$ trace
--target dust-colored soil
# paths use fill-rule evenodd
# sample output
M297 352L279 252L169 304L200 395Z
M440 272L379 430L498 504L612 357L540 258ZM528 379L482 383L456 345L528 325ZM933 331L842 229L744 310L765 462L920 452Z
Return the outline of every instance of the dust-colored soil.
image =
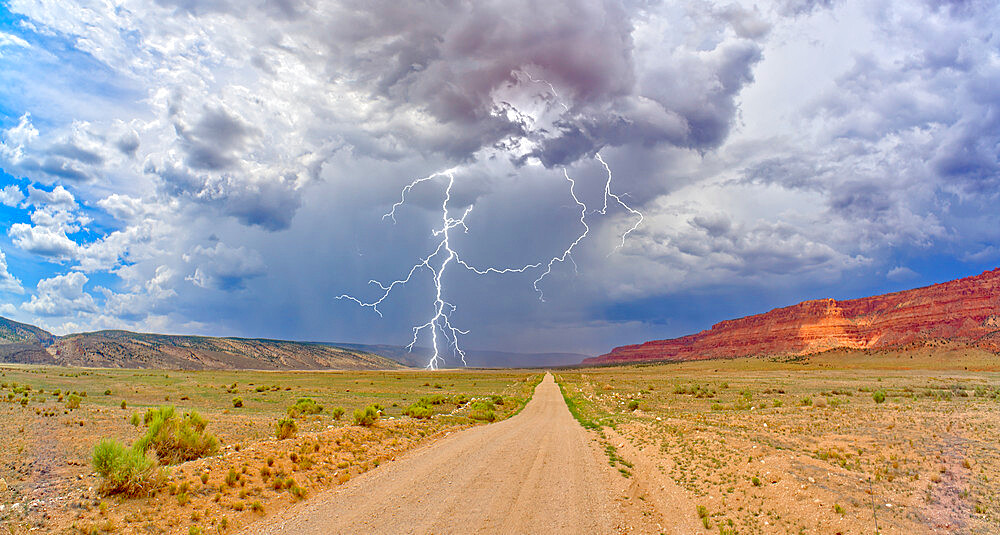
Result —
M593 449L589 434L573 419L552 376L547 374L536 390L533 399L520 414L503 422L461 431L390 464L357 477L349 483L293 507L279 518L269 519L248 528L247 533L586 533L595 534L620 532L625 523L613 489L620 485Z

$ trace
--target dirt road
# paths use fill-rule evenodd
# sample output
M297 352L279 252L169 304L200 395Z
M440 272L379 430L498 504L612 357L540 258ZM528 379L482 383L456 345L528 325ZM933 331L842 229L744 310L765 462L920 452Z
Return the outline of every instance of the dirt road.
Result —
M465 430L362 475L337 488L302 502L277 518L268 519L247 529L247 533L292 533L299 534L354 533L586 533L591 534L618 533L624 522L613 492L606 461L599 458L589 443L587 432L573 419L551 375L547 373L522 413L501 422Z

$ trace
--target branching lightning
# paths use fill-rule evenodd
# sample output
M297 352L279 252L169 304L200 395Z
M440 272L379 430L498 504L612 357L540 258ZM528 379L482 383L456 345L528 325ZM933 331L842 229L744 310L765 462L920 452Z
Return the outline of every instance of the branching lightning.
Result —
M394 289L410 282L418 271L427 270L431 274L435 292L433 307L434 314L428 321L412 328L413 336L408 348L411 352L422 332L429 331L433 353L427 364L428 369L437 369L444 360L442 349L448 349L466 365L465 354L459 343L459 337L469 332L453 325L451 315L458 308L445 298L443 277L449 264L454 263L478 275L522 273L537 269L542 270L532 285L542 302L545 296L539 285L552 272L554 265L569 260L577 268L573 255L574 249L589 235L590 227L587 221L589 207L577 196L576 183L564 166L563 174L569 185L570 196L580 209L580 220L583 230L563 252L546 261L531 263L518 267L477 267L465 261L452 246L451 231L459 227L467 234L466 218L475 206L471 205L457 218L450 215L449 205L458 168L446 169L412 181L401 189L400 198L383 217L396 222L396 210L406 203L407 195L416 186L439 179L447 180L441 207L441 226L431 232L439 240L432 253L412 266L405 278L393 281L387 285L374 279L368 282L380 288L381 294L375 301L365 301L346 294L336 297L352 301L363 307L371 308L381 317L380 305L387 300ZM634 225L621 235L621 243L614 250L624 247L626 238L643 222L643 214L622 200L621 196L612 191L612 171L599 152L595 152L595 157L606 170L607 176L605 183L602 209L589 212L605 215L612 200L631 214L639 217ZM526 71L513 72L516 78L522 75L532 82L547 85L557 103L568 113L570 108L560 97L553 84L547 81L533 78Z

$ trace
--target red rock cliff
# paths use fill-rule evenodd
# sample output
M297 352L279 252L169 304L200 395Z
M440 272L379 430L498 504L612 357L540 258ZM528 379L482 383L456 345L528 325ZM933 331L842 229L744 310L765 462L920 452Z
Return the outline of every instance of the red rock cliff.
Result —
M709 330L679 338L619 347L607 354L585 360L584 364L595 364L649 360L686 360L735 357L754 355L800 355L838 348L880 348L898 346L930 339L948 339L974 343L988 340L991 348L1000 336L1000 267L980 275L902 292L844 301L829 299L810 301L760 314L718 323Z

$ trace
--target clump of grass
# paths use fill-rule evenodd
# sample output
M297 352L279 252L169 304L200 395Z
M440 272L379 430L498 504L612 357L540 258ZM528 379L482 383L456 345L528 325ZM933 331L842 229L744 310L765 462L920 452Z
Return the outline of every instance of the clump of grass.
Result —
M294 437L298 430L296 422L290 418L283 418L277 424L276 435L279 440L282 440Z
M264 507L260 501L256 500L256 501L252 502L250 506L251 510L256 513L261 514L263 515L265 511L264 512Z
M81 396L75 394L71 394L68 398L66 404L66 408L70 410L78 409L80 406L82 400ZM22 401L22 405L26 405L25 401L29 398L25 397Z
M110 389L106 389L104 393L105 396L110 396L112 394L112 390Z
M135 427L137 427L142 423L142 419L139 414L140 413L135 412L137 413L133 413L130 419L130 424Z
M237 397L233 398L232 403L234 408L239 408L243 407L243 401L240 397Z
M637 410L639 407L639 403L637 400L633 399L628 402L627 406L628 410L633 411Z
M306 397L298 399L295 404L287 409L287 413L290 418L297 418L306 415L320 414L324 408L319 405L313 399Z
M813 403L811 397L805 396L807 397L803 397L800 401L800 405L803 406L811 406Z
M92 465L94 469L103 479L99 492L106 495L121 494L127 496L136 496L148 494L160 484L162 478L155 461L151 459L140 449L135 447L129 448L114 439L104 438L94 448L92 455Z
M172 464L196 459L217 453L219 446L218 438L206 431L208 422L196 411L190 411L178 417L174 406L164 406L155 410L151 409L146 413L147 433L135 444L141 451L154 450L162 463Z
M843 515L845 513L845 509L841 506L838 504L834 504L833 508L835 513Z
M230 468L225 478L225 484L231 487L235 487L239 479L239 474L234 468Z
M363 409L357 409L353 412L354 424L360 426L369 427L375 424L381 417L379 410L373 404Z
M340 420L343 415L344 415L345 411L346 410L342 407L337 406L332 409L331 410L331 414L334 420Z
M884 390L877 390L871 395L876 404L880 404L884 402L886 397Z
M126 400L122 400L120 404L120 406L122 410L126 410L127 408L127 402Z
M210 477L208 472L204 472L200 475L200 479L203 485L207 484L209 480L209 476Z
M698 505L696 509L698 517L702 522L703 525L706 529L710 528L711 524L707 508L702 505Z
M752 476L751 481L752 485L756 487L760 487L762 485L761 480L756 476Z

